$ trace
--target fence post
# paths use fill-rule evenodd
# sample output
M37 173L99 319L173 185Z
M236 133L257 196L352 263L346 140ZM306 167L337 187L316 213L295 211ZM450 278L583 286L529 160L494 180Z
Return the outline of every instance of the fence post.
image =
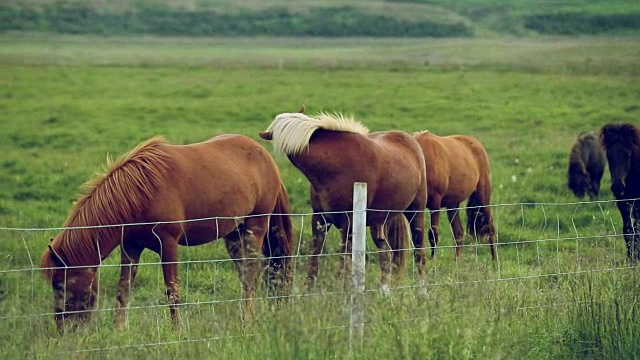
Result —
M367 194L367 184L362 182L354 182L353 203L352 254L352 282L351 303L350 326L350 352L352 352L354 339L359 342L362 342L364 322L363 318L362 299L365 287L365 265L366 245L365 241L366 237L366 216Z

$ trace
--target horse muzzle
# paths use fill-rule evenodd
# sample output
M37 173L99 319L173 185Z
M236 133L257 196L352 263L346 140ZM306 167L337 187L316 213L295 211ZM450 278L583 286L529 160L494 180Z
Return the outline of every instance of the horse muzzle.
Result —
M621 181L615 181L617 182L613 182L611 186L611 190L615 197L618 199L622 198L624 195L625 186L623 182Z

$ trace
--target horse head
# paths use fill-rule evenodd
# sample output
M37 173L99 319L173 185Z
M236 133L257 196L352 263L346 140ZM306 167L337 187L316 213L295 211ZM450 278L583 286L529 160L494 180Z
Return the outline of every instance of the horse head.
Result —
M58 252L49 244L48 253L44 255L49 257L49 274L54 295L54 317L57 328L60 333L64 332L65 321L74 326L87 322L92 318L93 310L96 305L96 300L98 292L98 287L96 276L97 271L95 267L69 267Z
M625 194L626 178L631 168L634 154L634 148L638 146L637 143L638 140L633 138L635 131L632 125L626 124L620 124L610 125L603 126L600 135L600 139L605 148L611 176L611 190L617 199L621 199Z
M259 132L259 136L264 139L267 140L272 140L273 138L273 132L271 131L265 131L263 132ZM303 113L305 112L305 108L304 104L303 104L298 112L299 113Z

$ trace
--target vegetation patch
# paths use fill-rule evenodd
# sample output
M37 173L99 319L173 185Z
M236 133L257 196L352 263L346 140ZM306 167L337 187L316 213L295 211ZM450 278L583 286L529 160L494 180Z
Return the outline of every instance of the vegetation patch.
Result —
M559 13L557 14L543 14L526 16L524 20L525 27L543 34L556 35L569 35L615 33L623 33L640 29L640 13L622 14L598 14L576 13Z
M44 31L60 33L113 35L124 34L146 34L184 36L307 36L330 37L360 36L377 37L467 37L472 35L472 29L462 23L450 23L427 20L410 20L378 13L371 13L352 6L322 7L315 7L303 12L294 11L284 7L273 7L262 10L242 9L236 12L223 12L209 9L189 10L167 7L144 7L123 11L117 11L109 9L96 9L89 4L78 2L55 2L39 6L14 4L1 6L0 31L19 30Z

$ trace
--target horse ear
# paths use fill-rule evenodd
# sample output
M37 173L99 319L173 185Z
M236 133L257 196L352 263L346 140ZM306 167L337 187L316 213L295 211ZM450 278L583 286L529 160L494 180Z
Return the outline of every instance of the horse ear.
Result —
M54 237L50 237L50 243L52 243L54 239Z
M303 104L298 112L299 113L304 113L305 109L305 105Z
M263 139L268 140L272 140L273 136L273 133L271 131L267 131L265 132L259 132L259 136Z

